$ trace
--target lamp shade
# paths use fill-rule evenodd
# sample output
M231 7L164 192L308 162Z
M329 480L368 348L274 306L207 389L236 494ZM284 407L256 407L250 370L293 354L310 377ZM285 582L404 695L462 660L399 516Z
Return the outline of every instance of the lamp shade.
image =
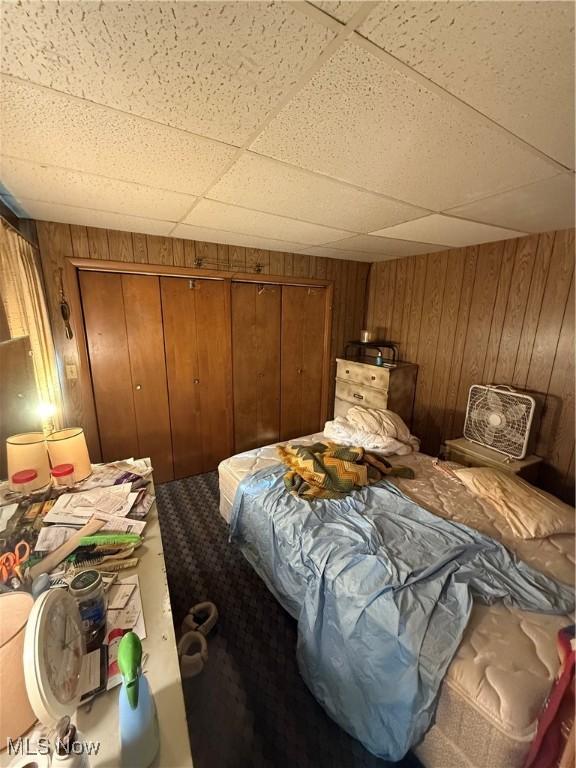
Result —
M15 740L28 731L37 719L31 707L27 694L24 676L23 655L25 629L29 614L33 605L33 599L30 594L23 592L0 593L0 689L2 693L2 699L0 723L0 744L4 749L9 737Z
M6 442L8 477L11 486L15 491L19 488L12 483L12 476L24 470L33 470L37 473L36 477L26 485L26 491L32 491L44 487L50 482L50 470L44 435L40 432L18 434L8 437Z
M89 476L92 472L91 464L89 456L84 433L82 428L69 428L56 431L46 437L46 441L50 462L53 467L64 464L72 464L74 468L74 482L79 482Z

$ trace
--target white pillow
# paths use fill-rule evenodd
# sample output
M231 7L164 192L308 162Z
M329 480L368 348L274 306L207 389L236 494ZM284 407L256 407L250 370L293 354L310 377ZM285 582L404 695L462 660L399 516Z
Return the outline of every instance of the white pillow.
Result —
M557 534L575 534L575 512L574 508L512 474L501 470L487 467L471 468L458 469L453 472L463 484L474 494L491 502L505 519L513 532L518 538L527 539L543 538Z

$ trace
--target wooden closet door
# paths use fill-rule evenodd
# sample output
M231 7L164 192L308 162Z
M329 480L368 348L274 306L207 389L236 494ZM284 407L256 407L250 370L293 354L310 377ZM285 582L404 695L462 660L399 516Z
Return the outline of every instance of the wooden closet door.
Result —
M214 470L219 462L231 454L232 442L232 410L229 283L222 281L162 277L161 282L162 302L174 464L176 478Z
M314 287L282 286L282 313L281 400L281 439L288 440L319 431L323 427L322 398L324 363L324 352L326 293L325 289Z
M163 482L173 479L172 455L159 285L158 277L90 272L80 272L81 291L100 438L104 460L115 460L131 456L151 458L156 482Z
M281 287L276 285L261 285L250 283L232 283L232 341L234 396L234 451L240 452L278 441L280 437L280 377Z
M157 482L165 482L174 478L169 410L159 280L157 276L128 275L122 274L122 285L134 403L140 456L150 456L154 470L154 477Z
M79 276L86 333L103 461L111 461L139 455L138 437L133 396L122 287L122 279L120 274L80 271Z

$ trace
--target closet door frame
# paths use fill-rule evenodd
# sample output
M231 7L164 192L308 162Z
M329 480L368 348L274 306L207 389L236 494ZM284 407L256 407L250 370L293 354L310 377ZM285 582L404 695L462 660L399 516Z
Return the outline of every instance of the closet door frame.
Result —
M225 282L245 282L259 284L286 285L309 287L322 287L326 289L324 315L323 367L321 411L321 418L324 422L328 416L329 402L333 297L333 281L256 273L249 273L157 265L150 265L128 262L73 258L65 258L65 283L68 287L66 296L70 309L70 323L77 341L79 353L79 364L77 372L78 385L81 392L82 402L86 404L83 422L93 424L98 431L94 390L89 361L87 338L85 330L79 279L79 272L86 271L179 277L192 279L215 280ZM91 446L97 446L97 455L91 447L91 460L96 463L102 460L100 437L98 432L94 439L90 439ZM234 416L232 403L230 417L230 429L233 435Z

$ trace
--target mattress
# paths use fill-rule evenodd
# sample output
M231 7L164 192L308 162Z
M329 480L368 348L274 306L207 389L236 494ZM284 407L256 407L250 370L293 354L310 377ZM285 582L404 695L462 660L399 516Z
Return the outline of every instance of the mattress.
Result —
M498 604L490 607L475 603L467 629L442 685L435 723L415 751L423 763L430 768L520 768L536 729L536 720L558 670L556 635L559 629L572 621L569 617L530 613ZM574 584L574 536L562 535L530 541L512 537L491 504L478 499L456 480L435 467L433 459L425 454L417 453L401 457L387 457L391 463L401 463L413 468L416 477L412 480L394 479L399 488L418 503L438 515L466 524L501 541L521 559L550 576L569 584ZM221 514L228 520L238 484L245 477L261 468L278 463L275 444L243 453L223 461L219 467ZM305 443L324 438L320 433L298 440Z

